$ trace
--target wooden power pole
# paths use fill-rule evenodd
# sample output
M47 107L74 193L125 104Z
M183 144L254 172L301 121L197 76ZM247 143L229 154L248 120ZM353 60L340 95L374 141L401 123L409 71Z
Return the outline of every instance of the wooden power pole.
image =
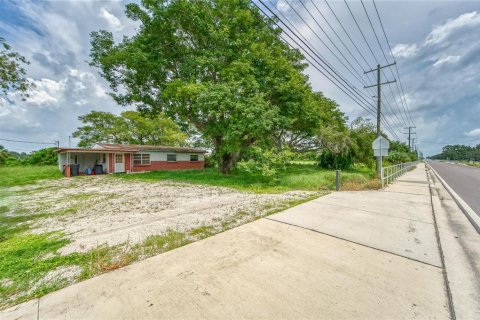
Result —
M376 71L377 73L377 83L369 86L364 86L365 89L377 86L377 131L377 137L381 136L381 86L384 85L396 82L395 79L391 81L381 82L381 69L395 65L395 62L384 66L377 64L377 68L366 71L363 73L365 74ZM380 176L382 165L382 156L377 156L376 167L376 171L378 176Z

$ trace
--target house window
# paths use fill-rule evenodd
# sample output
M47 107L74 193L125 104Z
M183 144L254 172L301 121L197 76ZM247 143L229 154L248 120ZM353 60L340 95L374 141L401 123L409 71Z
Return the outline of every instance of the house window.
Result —
M133 161L134 165L150 165L150 154L134 154L133 157Z
M177 155L175 154L167 154L167 161L170 162L176 162L177 160Z
M102 159L102 163L106 163L106 154L103 154Z
M199 159L198 155L190 155L190 160L191 162L195 162L199 161Z
M74 158L74 164L78 164L78 156L75 155Z
M115 157L115 163L123 163L123 155L121 154L116 154Z

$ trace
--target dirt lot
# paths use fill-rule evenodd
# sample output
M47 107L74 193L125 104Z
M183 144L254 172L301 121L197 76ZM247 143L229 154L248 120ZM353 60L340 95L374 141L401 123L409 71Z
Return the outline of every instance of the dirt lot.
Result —
M295 191L272 194L259 194L220 187L155 180L151 182L125 179L109 176L92 176L39 181L28 185L0 188L0 309L37 297L92 277L179 247L215 234L321 195L321 192Z
M169 230L184 232L202 226L211 226L219 228L234 217L243 217L235 223L240 224L245 221L264 214L268 211L284 207L286 202L299 200L315 193L303 191L294 191L277 194L258 194L236 191L232 189L188 184L163 182L153 183L122 180L103 176L72 179L62 179L44 182L36 185L15 188L16 196L9 201L18 209L37 214L48 214L46 218L38 220L32 229L35 234L53 231L63 231L72 242L61 249L59 253L84 252L103 244L111 246L127 242L134 244L144 241L148 236L161 234Z

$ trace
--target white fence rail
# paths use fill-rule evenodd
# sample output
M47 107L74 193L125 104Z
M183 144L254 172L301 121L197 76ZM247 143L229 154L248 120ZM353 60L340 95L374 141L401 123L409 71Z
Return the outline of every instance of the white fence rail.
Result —
M418 161L413 161L415 162L410 162L397 164L392 166L384 167L381 168L381 174L382 188L392 182L405 173L411 168L415 166L420 162Z

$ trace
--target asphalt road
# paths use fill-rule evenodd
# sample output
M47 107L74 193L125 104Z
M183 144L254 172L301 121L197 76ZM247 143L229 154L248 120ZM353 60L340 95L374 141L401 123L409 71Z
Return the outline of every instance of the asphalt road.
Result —
M458 164L435 161L429 161L429 163L433 168L447 183L475 212L476 214L480 216L480 168Z

